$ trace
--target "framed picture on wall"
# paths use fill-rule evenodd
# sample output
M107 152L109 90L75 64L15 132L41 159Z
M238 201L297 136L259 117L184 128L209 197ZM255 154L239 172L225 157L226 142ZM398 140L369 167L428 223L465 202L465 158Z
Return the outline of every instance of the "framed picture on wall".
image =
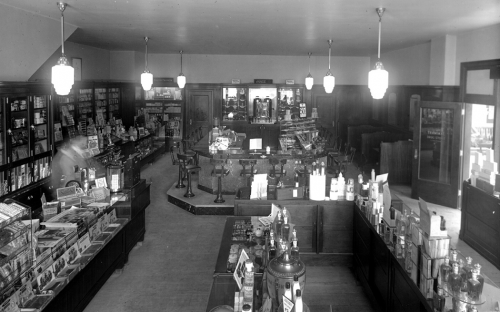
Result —
M74 69L74 80L77 81L81 81L82 79L82 59L80 58L72 58L72 65Z

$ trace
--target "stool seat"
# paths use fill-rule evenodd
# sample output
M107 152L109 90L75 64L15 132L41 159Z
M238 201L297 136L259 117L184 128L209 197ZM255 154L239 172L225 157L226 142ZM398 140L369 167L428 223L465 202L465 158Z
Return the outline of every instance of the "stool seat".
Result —
M187 177L188 183L186 191L183 197L194 197L195 195L192 190L191 181L191 175L202 168L192 163L196 161L195 160L196 154L182 154L178 153L177 157L179 161L179 179L177 187L179 188L184 187L183 182L184 177Z
M245 180L245 185L249 184L248 183L248 179L252 179L254 175L258 173L258 170L253 168L256 165L257 161L256 159L240 159L239 162L242 167L243 167L240 173L240 176L244 176L248 178L246 179ZM250 168L246 167L250 166Z
M227 166L228 160L222 159L217 159L211 158L210 162L213 166L213 171L212 169L211 175L217 177L218 185L217 196L215 200L213 201L216 203L224 203L225 201L222 196L222 178L226 176L230 173L229 169L224 168L226 164Z

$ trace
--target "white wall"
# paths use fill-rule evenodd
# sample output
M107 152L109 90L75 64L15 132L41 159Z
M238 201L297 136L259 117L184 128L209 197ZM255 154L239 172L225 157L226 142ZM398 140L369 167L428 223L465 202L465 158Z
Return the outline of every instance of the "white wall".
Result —
M60 21L27 12L2 4L0 4L0 81L27 81L47 59L58 49L60 55L61 36ZM78 28L69 24L65 24L65 40Z
M500 59L500 24L499 24L479 29L457 35L457 48L456 59L455 84L460 85L460 63L473 61L495 59Z
M441 37L432 39L431 44L430 74L429 83L431 85L455 85L456 55L456 43L457 39L456 36L450 35L446 35Z
M77 57L82 59L82 80L110 80L110 51L70 42L65 42L65 53L70 63L72 57ZM46 61L31 77L30 80L51 80L51 69L56 63L61 54L60 50L56 50Z
M135 64L135 56L136 52L132 51L110 51L110 74L109 76L111 80L129 80L134 81L136 77L134 76L136 71Z
M399 50L383 53L381 55L381 61L386 69L389 73L389 85L429 85L430 66L431 44L432 43L429 42ZM371 57L373 65L377 60L376 55Z
M253 83L253 79L260 78L273 79L275 83L285 83L285 79L293 79L297 83L303 83L308 73L308 56L229 55L199 55L183 54L183 71L188 83L230 83L232 79L240 79L242 83ZM343 84L366 85L370 61L369 57L332 57L331 72L336 78L336 84ZM180 72L180 54L149 54L148 67L155 77L177 77ZM311 57L311 73L315 80L315 84L322 84L322 80L328 69L328 57ZM144 54L136 52L135 81L139 80L140 75L144 69ZM112 77L116 74L111 72Z

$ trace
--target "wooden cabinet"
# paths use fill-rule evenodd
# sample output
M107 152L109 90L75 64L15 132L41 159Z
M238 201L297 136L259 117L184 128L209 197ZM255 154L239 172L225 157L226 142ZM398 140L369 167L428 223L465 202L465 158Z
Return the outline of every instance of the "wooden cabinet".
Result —
M464 181L463 184L462 209L461 227L459 237L499 269L500 269L500 246L498 242L500 241L500 201L497 197L492 196Z
M418 287L411 279L405 271L403 266L389 250L380 236L371 225L358 207L354 207L354 211L353 222L354 226L353 233L353 259L354 273L362 286L373 305L376 311L433 311L432 306L421 293Z
M278 149L279 145L279 139L280 127L279 125L269 124L264 125L260 124L247 124L245 128L246 138L246 143L243 147L243 149L248 149L248 146L244 146L248 144L248 139L262 138L262 148L264 149L268 146L273 150Z
M298 238L301 252L308 252L325 254L346 255L350 258L353 251L352 237L353 215L354 202L344 201L330 201L326 202L305 200L283 200L278 203L290 211L292 218L292 223L296 225ZM276 201L262 200L235 200L235 215L242 216L266 216L270 214L271 210L271 204Z

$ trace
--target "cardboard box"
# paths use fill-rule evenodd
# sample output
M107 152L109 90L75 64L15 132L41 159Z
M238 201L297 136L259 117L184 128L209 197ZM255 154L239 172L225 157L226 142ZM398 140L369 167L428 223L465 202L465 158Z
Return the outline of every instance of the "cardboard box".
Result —
M424 297L428 299L432 299L434 293L433 288L435 280L436 279L431 278L427 278L422 274L420 274L420 276L419 287L421 292L424 296Z
M419 284L419 267L417 263L412 262L412 269L410 275L411 278L415 284L416 285L418 286Z
M443 258L448 255L450 244L450 236L443 238L435 238L429 239L428 235L423 235L422 246L422 253L426 253L431 259Z
M444 264L444 258L440 258L434 259L430 258L430 256L424 253L422 253L421 260L421 273L427 278L438 278L439 272L440 267L443 262Z
M303 197L303 187L295 187L291 188L277 188L276 191L277 200L296 199L302 199ZM324 196L323 199L324 201Z

